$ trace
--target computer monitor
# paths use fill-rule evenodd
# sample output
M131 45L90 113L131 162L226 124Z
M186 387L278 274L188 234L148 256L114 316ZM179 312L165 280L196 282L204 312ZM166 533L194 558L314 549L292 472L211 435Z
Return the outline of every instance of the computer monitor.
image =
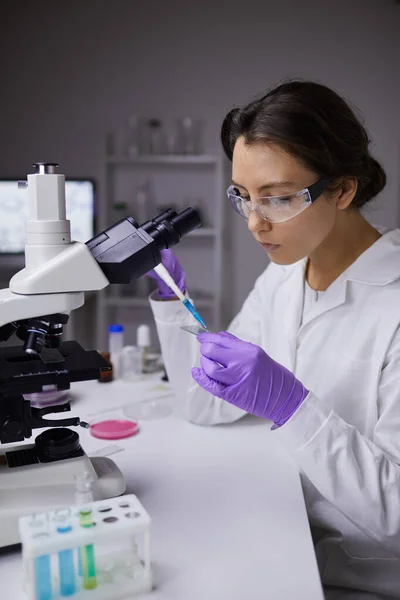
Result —
M22 177L18 179L0 179L0 254L17 255L24 253L25 245L25 227L28 216L28 190L18 188L17 182L26 178ZM91 179L68 179L66 181L66 217L71 221L71 240L85 242L95 236L95 182Z

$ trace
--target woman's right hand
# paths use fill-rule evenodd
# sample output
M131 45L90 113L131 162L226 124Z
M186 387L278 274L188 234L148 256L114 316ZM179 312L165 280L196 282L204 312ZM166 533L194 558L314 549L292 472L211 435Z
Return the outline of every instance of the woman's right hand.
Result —
M180 290L184 293L186 292L186 278L185 273L176 256L170 249L161 250L162 264L168 271ZM155 280L156 280L158 287L158 295L160 299L165 300L174 298L175 294L163 280L159 276L153 269L146 274Z

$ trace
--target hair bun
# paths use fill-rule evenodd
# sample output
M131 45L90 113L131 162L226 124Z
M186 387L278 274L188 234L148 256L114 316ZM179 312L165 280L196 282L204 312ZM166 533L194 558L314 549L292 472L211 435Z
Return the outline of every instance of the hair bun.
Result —
M376 160L369 154L367 154L364 159L366 184L362 188L363 203L365 203L376 197L386 185L386 176L385 172L377 160Z

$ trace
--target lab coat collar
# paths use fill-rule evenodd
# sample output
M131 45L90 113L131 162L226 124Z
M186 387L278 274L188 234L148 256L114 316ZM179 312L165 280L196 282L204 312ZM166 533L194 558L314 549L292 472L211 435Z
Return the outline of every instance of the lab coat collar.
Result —
M347 281L372 285L385 285L400 278L400 229L390 230L377 227L382 236L369 248L329 286L329 293L322 295L307 318L302 323L302 318L304 297L305 271L307 263L306 257L288 269L286 281L291 291L288 298L288 303L285 321L286 323L285 330L291 347L293 357L295 341L298 331L320 315L343 304L346 300Z
M377 227L382 236L362 254L358 258L345 272L347 280L359 283L363 283L371 285L386 285L400 278L400 229L389 230Z
M351 281L373 285L385 285L400 278L400 229L389 230L389 228L375 227L383 235L376 242L360 255L352 265L342 273L336 281L341 280ZM298 286L305 277L305 271L307 263L307 257L288 268L287 279ZM334 281L331 286L335 285Z

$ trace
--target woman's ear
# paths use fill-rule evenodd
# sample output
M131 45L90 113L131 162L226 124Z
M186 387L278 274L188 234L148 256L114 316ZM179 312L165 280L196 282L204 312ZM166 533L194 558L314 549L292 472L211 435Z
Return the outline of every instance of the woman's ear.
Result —
M336 205L339 210L343 210L349 207L355 196L358 188L358 182L357 178L353 177L349 177L347 178L343 178L340 183L332 194L334 198Z

